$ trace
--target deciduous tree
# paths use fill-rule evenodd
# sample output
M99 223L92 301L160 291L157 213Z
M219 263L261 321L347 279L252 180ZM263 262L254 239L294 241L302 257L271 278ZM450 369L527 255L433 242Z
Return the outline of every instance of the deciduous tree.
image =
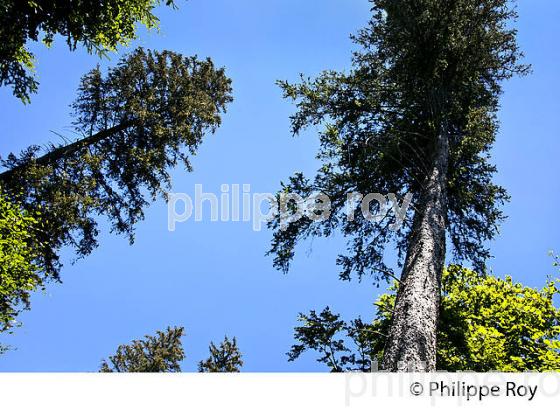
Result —
M103 55L116 49L117 45L125 45L136 37L138 22L149 28L157 27L158 19L152 12L156 6L163 3L169 6L174 6L173 0L83 0L79 1L65 0L4 0L0 6L0 80L0 86L11 86L15 96L28 103L31 94L37 90L38 83L33 73L35 58L29 49L29 43L41 41L48 46L54 41L56 35L64 37L68 46L72 51L81 43L89 53L93 52Z
M42 267L38 264L41 244L34 239L41 228L41 224L38 219L40 215L30 213L10 202L0 190L0 333L8 331L16 324L16 319L21 310L29 307L30 293L43 286Z
M453 264L444 271L442 283L442 301L438 328L437 361L437 370L489 372L560 371L560 310L554 306L554 297L560 293L559 281L550 279L543 288L539 290L514 282L510 276L502 279L489 275L483 276L471 270ZM313 311L308 315L300 315L301 325L295 328L296 343L288 354L290 360L295 360L308 349L319 353L318 361L326 364L333 371L370 371L370 364L381 361L391 323L391 315L395 305L397 284L390 292L382 295L376 302L377 314L372 323L364 324L360 319L347 323L327 308L318 315Z

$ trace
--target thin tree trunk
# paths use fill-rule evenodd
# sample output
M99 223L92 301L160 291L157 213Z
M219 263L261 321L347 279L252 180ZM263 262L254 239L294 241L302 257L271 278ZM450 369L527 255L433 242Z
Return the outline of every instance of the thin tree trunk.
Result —
M137 123L134 121L128 121L104 130L92 135L81 139L67 145L61 146L50 151L44 155L33 160L33 164L42 166L51 164L65 157L73 154L86 147L97 143L108 137L117 133L123 131ZM19 171L26 168L27 164L22 164L6 171L0 173L0 182L6 183Z
M445 125L437 140L433 164L426 178L416 206L411 236L404 267L400 282L383 360L383 369L391 371L436 371L436 337L441 287L441 278L445 261L445 245L447 198L446 191L449 148L447 131Z

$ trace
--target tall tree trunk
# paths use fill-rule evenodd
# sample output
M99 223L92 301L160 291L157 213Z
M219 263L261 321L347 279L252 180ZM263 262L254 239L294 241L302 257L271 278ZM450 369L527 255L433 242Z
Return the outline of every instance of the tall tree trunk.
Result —
M445 248L447 197L446 192L448 160L449 152L447 127L444 125L437 139L433 163L425 179L424 185L416 205L411 236L409 241L406 259L398 290L390 329L383 359L383 369L391 371L436 371L436 334L441 293L441 278L445 261Z
M137 121L127 121L120 124L98 132L97 133L81 139L67 145L61 146L53 149L42 156L34 159L33 162L34 165L46 165L51 164L63 158L71 155L86 147L97 143L108 137L125 130L133 125L137 124ZM0 173L0 183L7 183L19 171L26 168L29 164L26 163Z

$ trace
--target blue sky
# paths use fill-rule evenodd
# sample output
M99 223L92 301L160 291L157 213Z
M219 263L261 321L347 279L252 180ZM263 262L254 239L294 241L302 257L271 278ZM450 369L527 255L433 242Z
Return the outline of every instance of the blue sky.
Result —
M270 241L270 231L254 232L250 223L190 222L179 225L173 234L167 230L167 205L160 200L148 209L145 221L138 225L136 243L130 247L125 238L102 232L99 248L88 258L66 265L62 273L63 284L55 284L32 298L32 310L21 315L24 325L11 336L1 336L0 341L18 348L0 358L0 371L97 371L101 359L113 353L118 345L173 324L186 327L184 371L195 371L197 362L207 356L208 342L221 340L225 334L236 337L244 355L245 371L322 371L310 353L294 364L286 361L298 312L330 306L348 319L358 315L368 320L373 313L372 303L382 289L377 289L371 280L339 282L335 257L345 246L341 236L301 243L290 273L286 276L272 269L272 259L264 256ZM313 76L325 69L348 69L353 46L348 36L364 25L370 16L367 0L238 0L192 0L179 3L179 10L160 9L161 33L142 31L135 45L211 57L233 80L235 98L217 134L208 137L193 161L194 173L174 172L174 192L194 193L194 184L202 184L205 191L219 193L221 184L251 184L252 192L276 192L280 182L298 170L311 175L317 166L314 157L318 143L313 129L298 138L291 138L288 118L294 107L281 98L276 79L296 80L300 72ZM560 200L560 98L560 57L558 51L560 2L549 0L520 1L519 42L534 70L533 75L506 83L500 115L502 126L493 154L499 173L495 179L507 188L513 199L504 209L509 218L502 226L501 235L490 245L495 258L488 263L494 272L536 287L542 285L547 275L554 273L547 251L560 248L557 205ZM36 46L41 89L28 106L21 105L7 89L0 89L1 123L0 156L30 146L59 140L50 130L68 133L69 109L80 77L100 60L80 50L71 54L60 40L51 50ZM106 67L117 62L116 55L100 63ZM65 260L71 261L71 254L65 251Z

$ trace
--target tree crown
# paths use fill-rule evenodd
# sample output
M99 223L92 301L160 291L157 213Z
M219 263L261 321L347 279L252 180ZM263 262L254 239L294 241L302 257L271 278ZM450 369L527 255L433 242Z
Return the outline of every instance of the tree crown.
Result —
M29 102L31 93L37 92L38 83L33 73L35 58L27 46L30 41L36 42L40 40L49 47L57 34L64 37L69 48L73 50L81 43L88 52L104 55L109 51L115 51L118 45L125 45L135 38L138 22L150 29L157 27L158 21L152 10L159 4L164 3L169 6L174 6L173 0L111 0L107 1L89 0L74 1L70 0L4 0L0 9L0 37L3 41L0 45L0 85L12 86L14 95L25 102Z
M326 221L317 224L305 217L291 223L283 230L279 218L269 224L275 232L270 252L277 268L287 271L298 242L310 236L327 236L340 229L348 239L347 253L338 258L342 279L372 273L384 278L390 270L382 260L387 243L396 243L401 263L406 252L411 229L411 216L434 158L437 135L445 133L449 143L449 164L446 178L448 231L456 261L472 261L481 271L490 253L483 243L495 236L499 222L504 218L499 206L508 198L505 190L491 181L496 168L489 162L489 153L498 129L496 115L502 81L516 74L525 74L529 68L519 63L521 54L516 43L516 32L510 25L517 15L508 0L372 0L372 20L353 39L360 48L353 56L350 73L327 71L315 79L303 79L298 85L279 81L285 97L295 101L298 109L292 117L292 130L296 134L309 126L323 125L319 135L321 147L317 157L323 164L313 179L297 173L281 188L304 196L319 191L331 197L332 213ZM346 217L346 199L349 192L376 193L413 194L413 201L402 230L392 231L395 215L389 215L380 222L372 223L359 216L350 222Z
M200 361L198 366L199 372L210 373L235 373L240 372L240 370L243 365L242 355L237 345L237 341L235 337L231 340L226 335L223 341L218 348L212 341L209 347L210 357L204 361Z
M75 248L79 257L89 254L97 245L98 225L96 217L101 214L109 219L113 231L127 235L133 242L135 224L144 218L144 208L159 195L165 197L171 181L169 171L181 162L188 171L192 170L189 157L195 154L205 135L214 132L221 123L221 116L232 99L231 81L226 77L223 69L216 68L210 59L202 60L168 51L156 52L140 48L121 60L117 67L110 69L105 76L97 67L82 78L78 97L73 105L75 121L74 127L79 139L66 145L54 146L46 153L34 145L18 156L11 154L1 163L8 169L0 175L0 180L13 201L30 210L41 208L42 219L48 229L37 240L45 244L42 260L47 275L58 278L59 263L58 250L67 244Z
M115 355L109 357L108 360L103 360L101 367L100 372L141 372L148 373L177 372L181 372L180 362L186 357L182 346L181 337L184 336L184 328L180 327L168 327L166 331L157 331L156 336L147 335L144 339L132 341L130 344L119 346Z

